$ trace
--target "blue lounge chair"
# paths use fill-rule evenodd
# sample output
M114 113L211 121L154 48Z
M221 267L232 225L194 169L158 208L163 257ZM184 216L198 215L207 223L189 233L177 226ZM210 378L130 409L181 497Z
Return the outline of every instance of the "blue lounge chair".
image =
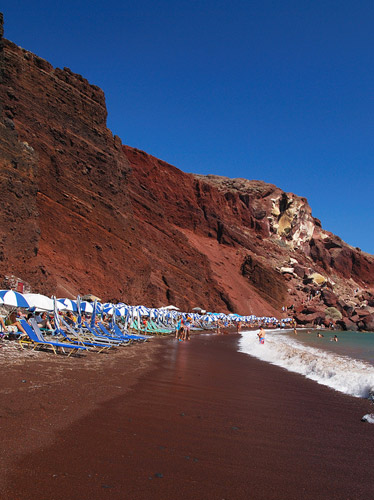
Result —
M116 333L112 333L108 331L106 327L102 323L98 323L98 327L99 327L104 336L106 336L110 338L115 338L119 339L124 342L130 343L132 340L130 337L124 334L120 331L120 335L119 335Z
M37 333L25 320L21 319L20 323L29 337L30 341L20 338L19 342L22 348L24 344L32 344L34 349L38 347L51 347L56 355L59 348L64 352L66 348L70 350L68 356L80 350L87 350L87 347L72 344L64 343L60 342L48 341L44 338L40 331Z
M119 328L117 324L112 325L112 329L117 336L122 337L120 336L125 336L125 338L128 338L133 340L142 341L149 341L147 340L151 337L148 336L131 334L122 332L120 328Z
M67 342L74 345L79 345L84 346L88 348L94 348L100 350L95 352L101 352L105 349L108 349L114 346L112 344L96 342L93 342L82 339L79 338L74 330L61 318L60 319L61 323L68 328L70 333L72 334L73 338L70 338L65 331L61 328L55 329L55 334L62 335ZM41 332L34 318L30 319L30 323L39 338Z
M105 341L112 343L116 345L125 345L129 343L130 342L126 339L121 338L108 334L110 335L105 335L102 331L90 326L86 321L84 324L84 328L88 330L94 338L95 339Z

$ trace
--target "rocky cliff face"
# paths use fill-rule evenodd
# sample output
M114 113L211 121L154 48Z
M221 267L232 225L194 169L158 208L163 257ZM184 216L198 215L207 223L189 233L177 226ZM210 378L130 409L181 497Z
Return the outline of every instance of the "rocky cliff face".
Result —
M48 62L4 39L0 31L0 184L2 195L0 237L0 279L11 273L30 283L34 291L67 296L89 291L103 298L156 306L172 303L183 309L199 306L209 309L245 313L281 315L281 306L293 304L299 322L330 321L326 308L346 327L352 319L363 328L369 324L373 306L374 258L345 244L336 236L323 230L320 221L314 218L306 200L264 182L187 174L141 151L125 146L107 128L105 98L101 90L67 68L55 69Z

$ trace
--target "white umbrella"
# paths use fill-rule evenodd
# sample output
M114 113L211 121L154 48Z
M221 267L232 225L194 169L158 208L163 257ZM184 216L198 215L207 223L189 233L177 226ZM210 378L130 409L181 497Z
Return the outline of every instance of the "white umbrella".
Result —
M173 310L177 311L181 310L177 307L173 305L168 305L170 306L166 306L159 309Z
M47 311L53 311L54 309L54 303L52 299L48 297L41 294L38 294L28 293L23 295L26 299L30 305L31 307L35 307L37 309ZM59 309L63 309L63 308L62 304L58 303L57 304L57 308Z

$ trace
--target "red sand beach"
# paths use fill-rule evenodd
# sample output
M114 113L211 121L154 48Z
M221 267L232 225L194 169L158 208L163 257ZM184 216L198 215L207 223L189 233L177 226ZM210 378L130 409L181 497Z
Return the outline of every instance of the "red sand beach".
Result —
M1 348L0 434L2 446L0 498L4 500L175 499L368 499L373 497L373 425L362 423L360 417L372 410L369 402L340 394L297 375L237 352L238 335L195 335L191 342L177 342L171 338L153 339L150 343L119 349L114 353L95 355L91 353L83 358L66 358L45 353L16 352L15 348Z

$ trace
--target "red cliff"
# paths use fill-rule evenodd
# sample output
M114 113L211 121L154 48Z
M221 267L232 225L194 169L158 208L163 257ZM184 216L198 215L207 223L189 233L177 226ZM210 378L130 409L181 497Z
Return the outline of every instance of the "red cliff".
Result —
M0 279L13 274L31 285L33 291L67 296L89 291L105 299L115 299L152 306L160 306L172 303L183 309L199 306L214 310L261 314L280 314L282 305L294 304L299 323L307 323L312 318L327 322L326 308L333 307L339 314L335 320L348 324L348 317L364 328L374 310L374 258L344 243L340 238L323 230L320 221L312 217L311 210L306 200L264 182L187 174L141 151L126 146L106 128L107 111L103 91L68 69L55 69L46 61L3 38L1 28L0 39L0 186L2 195L0 237Z

